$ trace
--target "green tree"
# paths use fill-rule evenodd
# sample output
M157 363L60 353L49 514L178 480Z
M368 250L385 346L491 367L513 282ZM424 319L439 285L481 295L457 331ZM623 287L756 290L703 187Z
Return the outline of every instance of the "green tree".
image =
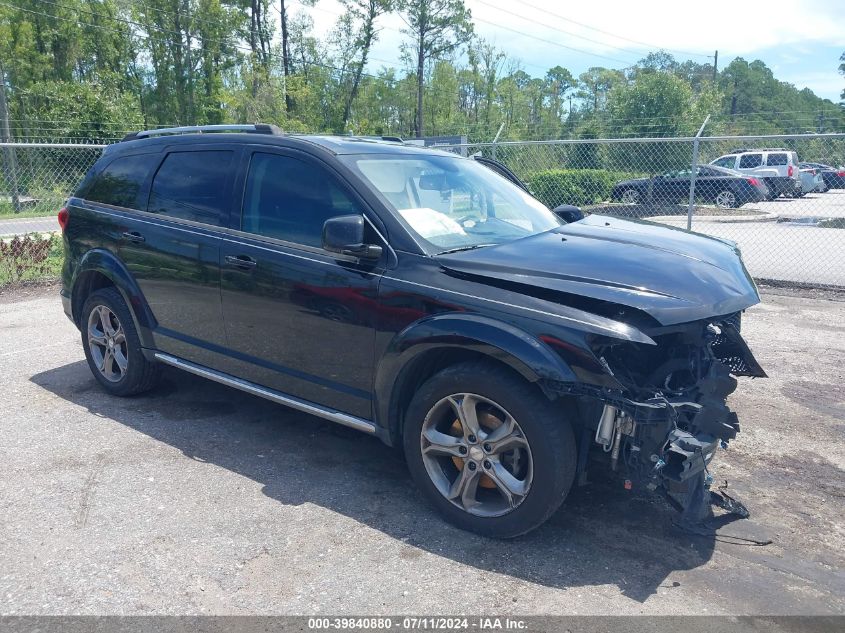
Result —
M579 76L577 96L585 102L585 106L592 112L597 112L604 109L607 95L611 89L625 81L624 74L620 71L599 67L592 67Z
M406 48L412 53L416 63L416 79L417 83L415 132L417 137L422 137L424 133L423 100L426 64L455 52L471 38L473 31L470 12L465 6L463 0L399 0L398 6L401 15L407 26L403 31L413 40Z
M845 75L845 52L840 56L840 61L839 70L840 74ZM845 102L845 89L841 92L840 98Z
M608 98L609 114L620 123L618 130L625 136L640 137L665 137L678 136L689 131L694 124L691 118L694 104L692 90L688 84L673 74L662 72L651 72L637 75L635 80L628 85L613 88ZM677 145L664 143L652 143L641 145L629 146L620 151L625 154L618 157L621 161L630 163L630 155L638 156L642 169L652 174L678 166L688 159L688 153L679 152Z
M358 24L355 46L358 51L358 57L354 62L351 83L345 98L342 119L342 124L345 129L350 116L351 108L357 97L362 77L367 64L370 50L378 37L378 31L375 24L378 18L393 11L396 0L340 0L347 12Z

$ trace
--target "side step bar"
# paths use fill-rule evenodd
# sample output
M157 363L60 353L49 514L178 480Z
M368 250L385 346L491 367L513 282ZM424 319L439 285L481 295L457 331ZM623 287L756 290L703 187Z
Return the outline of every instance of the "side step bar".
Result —
M153 355L158 361L186 371L201 377L220 383L318 417L371 434L376 433L376 426L370 421L366 420L276 391L236 377L163 353L157 352Z

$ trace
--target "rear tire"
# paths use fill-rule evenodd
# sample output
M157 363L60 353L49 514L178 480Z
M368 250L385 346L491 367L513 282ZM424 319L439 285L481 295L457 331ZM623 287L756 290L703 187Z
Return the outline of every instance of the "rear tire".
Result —
M118 396L131 396L147 391L156 384L160 376L160 365L147 360L144 356L131 313L120 292L114 286L97 290L88 297L83 305L80 324L83 345L87 362L95 378L108 393Z
M573 411L560 401L550 402L537 388L506 368L485 362L468 362L447 368L426 381L415 394L406 413L403 434L404 450L412 478L428 499L447 521L462 529L495 538L512 538L530 531L542 524L563 502L573 482L576 468L576 447L570 420Z

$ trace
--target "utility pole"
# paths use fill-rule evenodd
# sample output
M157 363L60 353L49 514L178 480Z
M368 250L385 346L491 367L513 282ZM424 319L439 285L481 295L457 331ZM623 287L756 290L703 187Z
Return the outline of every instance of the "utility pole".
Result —
M715 84L717 76L718 68L718 50L716 50L714 56L713 72L712 79L713 83Z
M14 213L19 213L21 208L18 190L18 185L15 153L14 148L4 144L4 162L3 175L9 186ZM12 140L9 125L9 116L6 97L6 81L5 72L2 65L2 60L0 60L0 142L9 144Z

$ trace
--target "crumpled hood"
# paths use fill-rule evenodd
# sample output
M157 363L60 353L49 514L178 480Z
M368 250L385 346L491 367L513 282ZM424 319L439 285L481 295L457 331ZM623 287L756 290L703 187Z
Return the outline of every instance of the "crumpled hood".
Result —
M612 302L644 311L664 326L737 312L760 302L757 290L734 245L721 240L647 222L631 221L591 214L583 220L543 233L505 244L439 256L438 261L447 269L458 273L516 283Z

